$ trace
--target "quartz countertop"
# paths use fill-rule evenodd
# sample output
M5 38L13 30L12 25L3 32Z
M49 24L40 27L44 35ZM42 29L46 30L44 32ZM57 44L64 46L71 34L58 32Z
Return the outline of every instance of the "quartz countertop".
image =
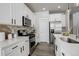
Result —
M29 36L19 36L21 37L17 37L12 39L1 41L0 42L0 48L8 46L14 44L16 44L24 40L29 40L28 37Z
M79 38L76 38L76 35L72 34L71 34L68 36L64 36L61 34L55 34L53 35L57 38L63 38L67 40L67 38L71 38L71 39L79 42Z

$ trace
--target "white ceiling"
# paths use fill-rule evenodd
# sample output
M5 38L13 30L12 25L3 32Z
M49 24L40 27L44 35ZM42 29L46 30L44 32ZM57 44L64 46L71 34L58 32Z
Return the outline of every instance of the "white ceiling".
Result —
M68 4L69 4L69 8L71 8L75 7L75 4L73 3L25 3L33 12L36 12L43 11L42 8L46 8L46 11L53 12L59 12L66 11L68 7ZM58 7L59 6L62 8L58 9Z

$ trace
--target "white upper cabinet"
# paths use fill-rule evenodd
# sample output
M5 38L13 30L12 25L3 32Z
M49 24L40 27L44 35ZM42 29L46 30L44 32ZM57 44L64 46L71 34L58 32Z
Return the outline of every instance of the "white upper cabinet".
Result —
M23 13L24 9L23 11L23 5L25 4L19 3L13 3L12 6L12 14L14 22L14 25L22 26L22 19Z
M55 21L55 17L54 14L51 14L49 17L49 21Z
M65 27L66 25L66 16L64 15L63 14L61 18L62 20L62 26Z
M28 18L32 20L33 18L34 20L33 15L33 14L31 10L23 3L0 3L0 24L2 24L15 25L22 26L22 16L28 17Z
M55 14L54 18L55 16L55 21L62 21L62 17L61 19L62 15L60 14Z
M63 27L66 26L65 19L65 14L61 13L59 14L50 14L50 16L49 21L52 22L61 22Z
M13 4L12 5L12 12L13 18L16 22L15 21L14 25L22 26L22 16L24 16L30 19L30 20L34 20L32 11L23 3L15 3Z
M12 16L11 9L11 4L9 3L0 3L0 24L9 24L10 26L12 17L11 14Z

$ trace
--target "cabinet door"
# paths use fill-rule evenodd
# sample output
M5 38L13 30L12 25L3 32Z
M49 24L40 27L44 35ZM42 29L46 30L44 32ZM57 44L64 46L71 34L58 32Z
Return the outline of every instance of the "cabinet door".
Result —
M15 48L17 49L14 49L12 53L7 56L20 56L19 47Z
M23 53L23 42L20 42L19 45L19 53L20 51L19 55L24 56L22 55Z
M15 44L2 48L2 55L5 56L19 56L20 54L19 45L18 44Z
M50 22L55 21L55 15L53 14L51 14L49 18L49 21L52 21Z
M14 25L22 26L22 22L23 10L23 5L25 4L21 3L14 3L12 4L12 8L13 12L12 10L13 18L15 20Z
M0 3L0 24L11 24L12 15L10 14L12 14L11 11L11 4L9 3Z
M20 56L19 49L19 47L15 48L17 49L14 49L12 53L7 56Z
M77 33L79 39L79 13L78 11L77 20Z
M29 41L25 42L24 46L25 48L24 54L27 56L29 55Z
M25 56L25 48L24 44L26 43L22 42L21 49L22 56Z
M74 13L73 16L73 34L75 34L76 36L77 32L77 17L78 17L76 13Z
M12 17L13 17L12 21L12 25L15 25L14 20L16 20L16 8L14 7L16 7L14 3L11 4L12 8L11 6L12 10Z
M62 15L61 19L62 17L62 26L65 27L66 25L65 15Z
M29 41L28 40L22 43L22 56L28 56L29 54Z
M20 54L22 56L27 56L28 55L27 52L28 47L27 49L27 43L25 43L24 41L19 44Z
M60 14L55 14L55 21L61 21L62 19L61 20L62 15Z

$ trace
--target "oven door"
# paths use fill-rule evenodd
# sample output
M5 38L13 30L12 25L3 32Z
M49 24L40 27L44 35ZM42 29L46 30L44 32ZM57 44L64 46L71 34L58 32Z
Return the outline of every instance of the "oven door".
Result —
M35 44L35 34L32 34L29 36L30 44L31 49Z

